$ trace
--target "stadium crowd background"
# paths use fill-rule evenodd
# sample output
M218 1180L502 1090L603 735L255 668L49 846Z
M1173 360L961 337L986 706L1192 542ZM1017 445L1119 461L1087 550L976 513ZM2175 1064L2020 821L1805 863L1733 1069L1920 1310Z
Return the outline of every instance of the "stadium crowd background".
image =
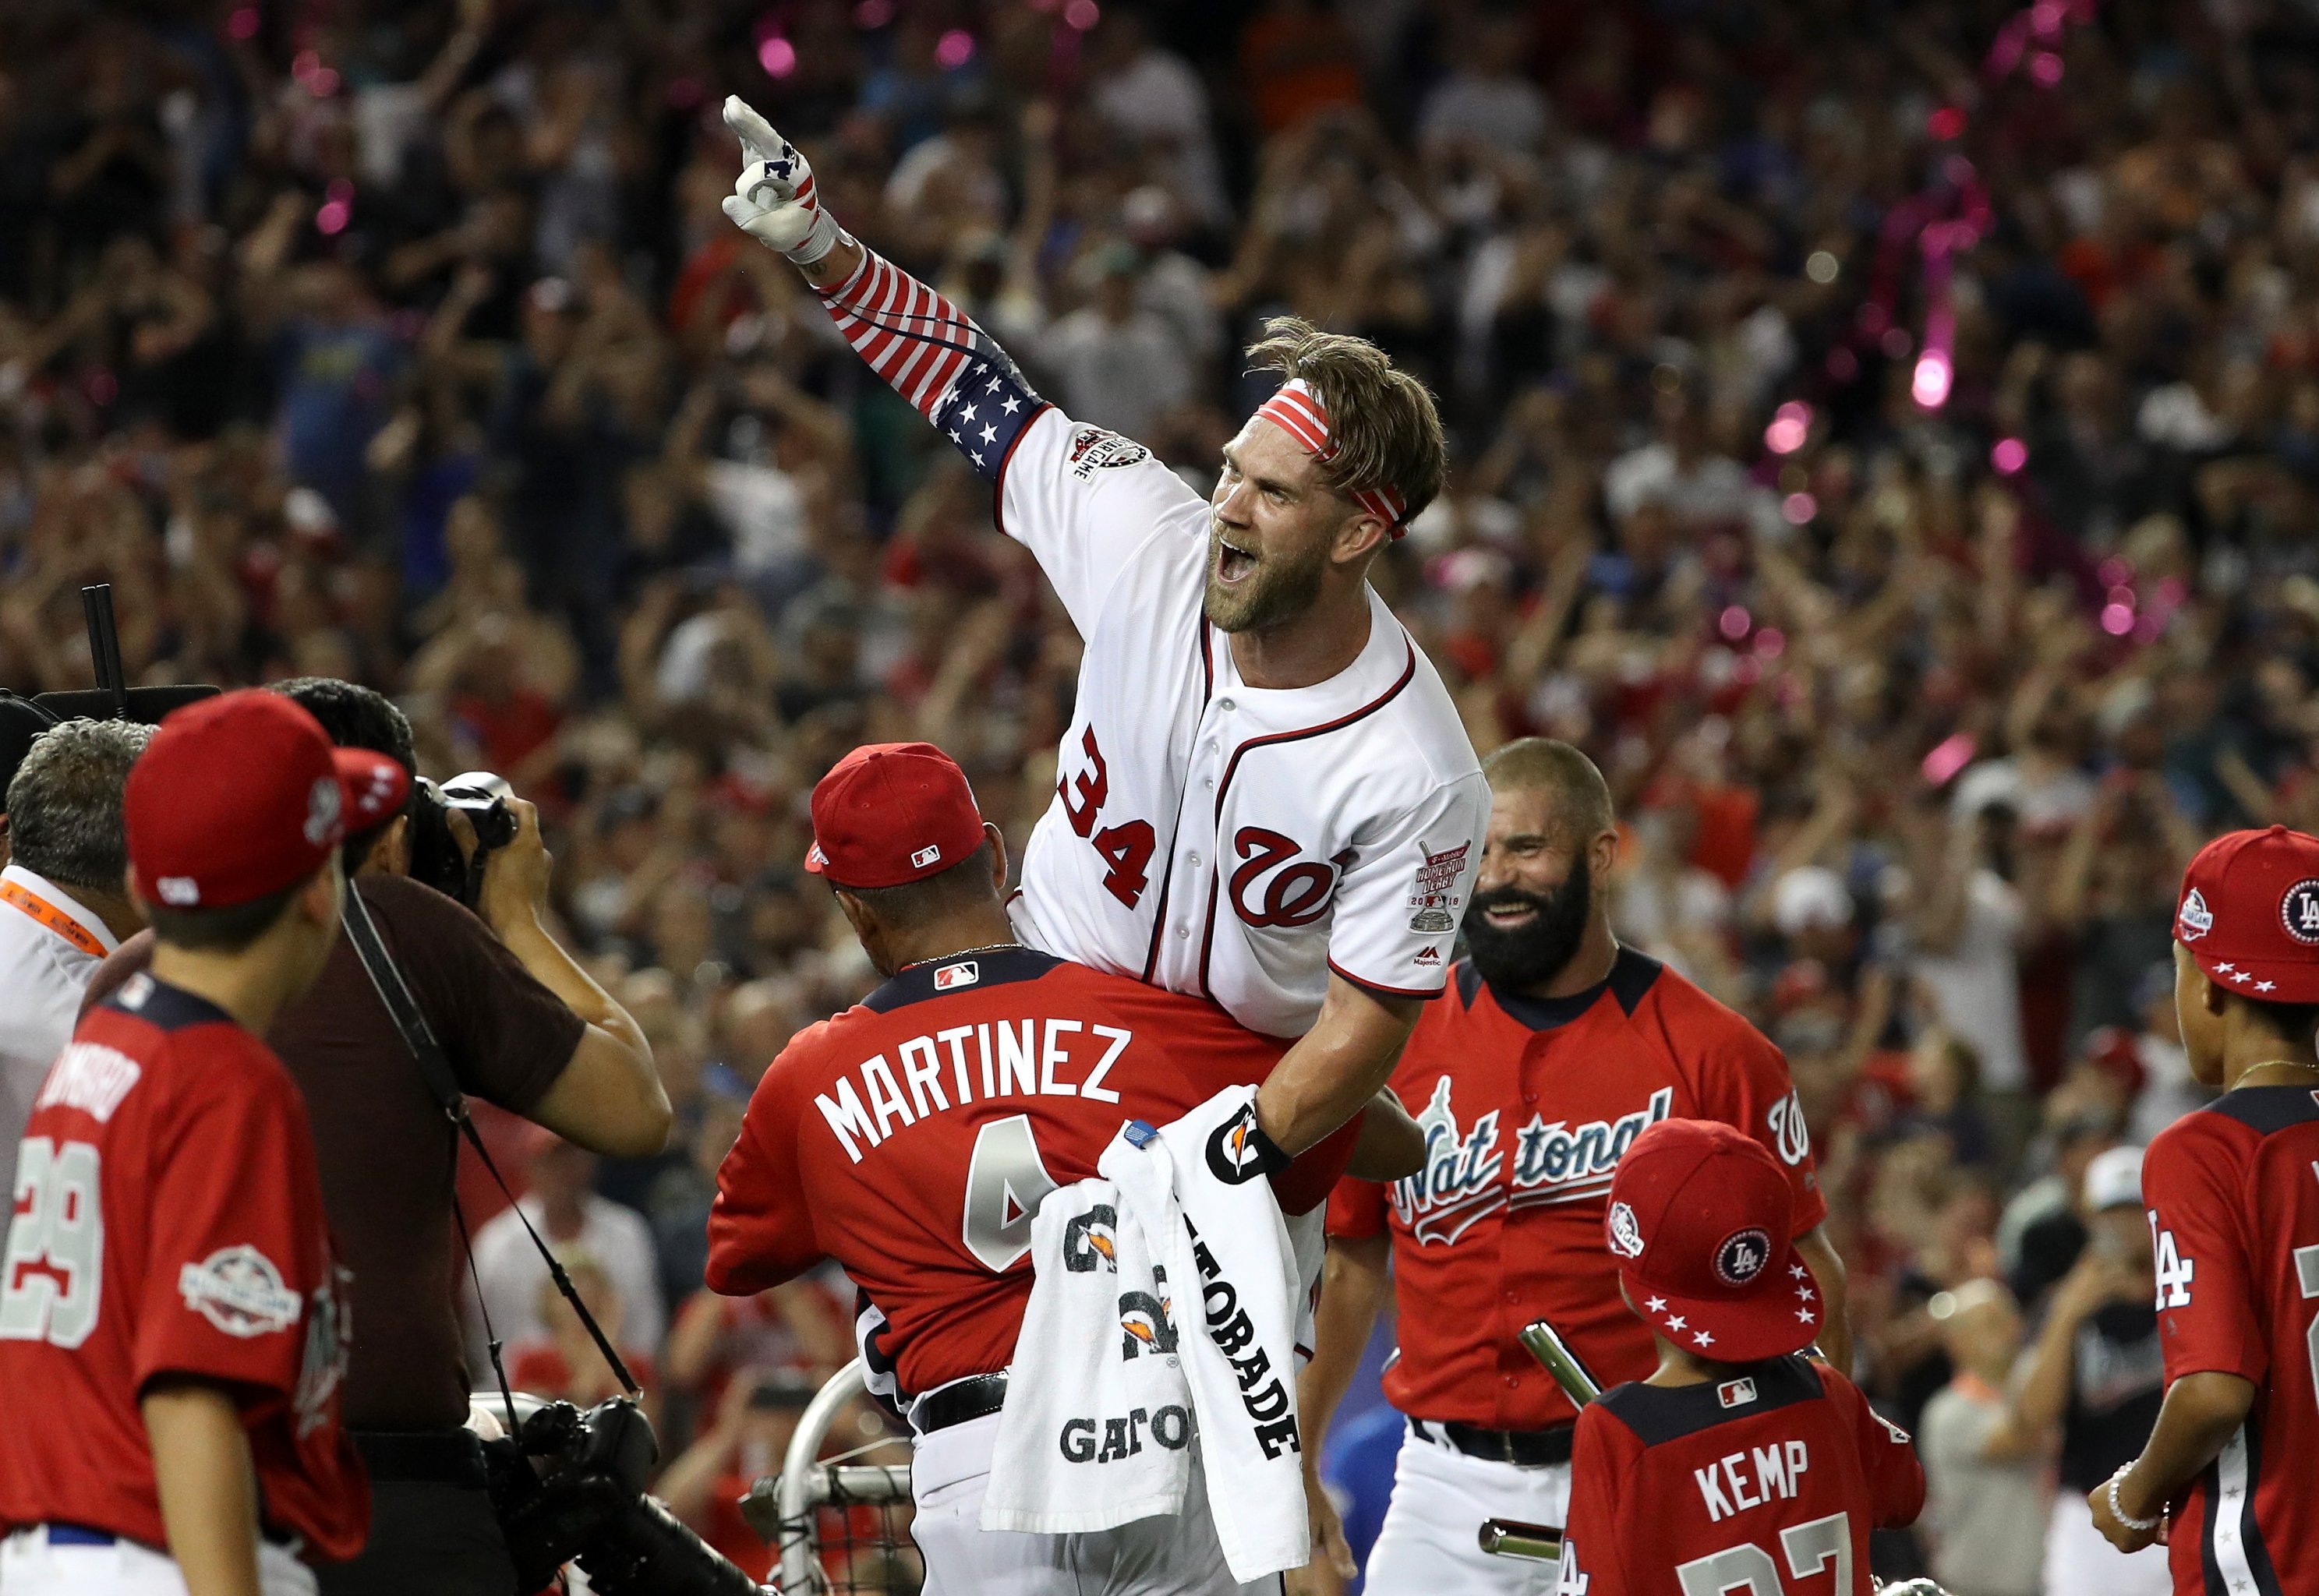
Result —
M1072 415L1135 435L1205 491L1222 443L1259 399L1234 356L1262 315L1285 311L1374 338L1436 389L1454 437L1450 487L1376 575L1452 685L1478 749L1533 731L1579 743L1611 776L1629 842L1616 882L1620 932L1749 1014L1788 1051L1830 1193L1870 1387L1906 1425L1950 1376L1926 1300L1975 1277L2008 1278L2033 1313L2056 1274L2031 1239L2101 1146L2144 1139L2197 1100L2170 1027L2170 921L2179 870L2200 840L2236 825L2319 825L2319 23L2284 0L1889 4L1191 0L1138 12L1114 0L607 0L13 2L0 11L0 681L25 692L88 684L77 583L111 580L132 680L238 683L338 674L393 691L417 724L425 771L498 770L547 815L563 921L652 1036L681 1127L669 1156L630 1167L532 1149L539 1201L652 1365L694 1485L760 1470L777 1430L723 1390L736 1369L814 1379L851 1354L842 1283L729 1310L698 1292L707 1195L752 1080L792 1032L868 989L871 971L799 864L812 781L860 741L926 736L960 756L1017 849L1051 792L1078 644L1027 555L993 531L987 492L838 341L790 272L718 214L739 158L715 113L738 91L804 146L840 219L973 312ZM592 1392L593 1359L488 1235L485 1285L513 1304L519 1377ZM1926 312L1954 320L1945 403L1918 403Z

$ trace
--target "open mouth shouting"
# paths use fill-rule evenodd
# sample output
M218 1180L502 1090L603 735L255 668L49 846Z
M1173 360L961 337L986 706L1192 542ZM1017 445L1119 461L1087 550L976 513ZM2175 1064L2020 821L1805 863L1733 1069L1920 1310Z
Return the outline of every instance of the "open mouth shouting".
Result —
M1252 573L1259 562L1257 555L1236 545L1219 531L1214 537L1213 569L1215 581L1226 587L1237 586Z

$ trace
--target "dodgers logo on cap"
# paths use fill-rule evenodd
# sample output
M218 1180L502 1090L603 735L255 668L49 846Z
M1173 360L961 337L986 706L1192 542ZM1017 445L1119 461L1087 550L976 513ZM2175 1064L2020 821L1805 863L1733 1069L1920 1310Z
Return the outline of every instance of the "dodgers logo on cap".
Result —
M2288 934L2305 945L2319 945L2319 879L2307 879L2299 880L2287 888L2281 900L2280 910L2282 923Z
M1760 1228L1749 1227L1734 1232L1719 1244L1713 1258L1714 1273L1724 1284L1734 1286L1743 1286L1755 1279L1770 1258L1771 1243L1768 1233Z
M2184 898L2178 914L2178 936L2185 942L2194 942L2207 934L2213 928L2214 917L2201 893L2194 888Z
M1629 1204L1620 1201L1611 1204L1607 1220L1610 1245L1613 1251L1627 1258L1639 1258L1645 1250L1645 1244L1635 1212Z

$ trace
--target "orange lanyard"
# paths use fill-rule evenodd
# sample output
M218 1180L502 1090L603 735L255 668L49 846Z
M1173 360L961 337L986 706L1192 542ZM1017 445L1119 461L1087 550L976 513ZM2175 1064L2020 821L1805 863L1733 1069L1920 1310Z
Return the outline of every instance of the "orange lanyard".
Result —
M73 916L15 882L0 880L0 898L50 930L85 953L102 959L107 955L104 944Z

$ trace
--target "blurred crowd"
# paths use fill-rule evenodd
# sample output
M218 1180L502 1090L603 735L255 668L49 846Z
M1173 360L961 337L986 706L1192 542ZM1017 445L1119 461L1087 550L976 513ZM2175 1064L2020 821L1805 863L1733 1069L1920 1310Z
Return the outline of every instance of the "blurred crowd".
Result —
M718 213L739 158L716 107L738 91L805 148L837 217L974 313L1073 416L1132 434L1205 491L1222 444L1260 396L1234 357L1261 317L1286 311L1373 338L1435 388L1454 438L1450 484L1375 578L1449 680L1477 749L1535 731L1590 750L1620 801L1620 931L1755 1019L1788 1052L1830 1190L1871 1386L1905 1425L1958 1373L1930 1300L1986 1280L2034 1327L2076 1249L2053 1250L2096 1154L2147 1137L2197 1101L2171 1026L2170 920L2181 864L2230 826L2319 822L2319 23L2286 0L1978 2L1190 0L14 0L0 11L0 681L26 692L88 683L77 584L113 582L131 680L239 683L309 673L370 681L407 707L429 774L492 769L543 807L570 933L650 1034L681 1126L669 1155L633 1166L530 1148L531 1203L694 1437L671 1482L702 1524L775 1444L792 1397L851 1354L842 1280L735 1306L699 1295L707 1198L753 1079L792 1032L868 989L871 970L799 868L811 783L858 742L927 736L956 754L1018 848L1049 794L1079 645L1026 555L993 530L987 492L835 338L817 301ZM537 1386L601 1382L513 1244L482 1236L486 1285Z

